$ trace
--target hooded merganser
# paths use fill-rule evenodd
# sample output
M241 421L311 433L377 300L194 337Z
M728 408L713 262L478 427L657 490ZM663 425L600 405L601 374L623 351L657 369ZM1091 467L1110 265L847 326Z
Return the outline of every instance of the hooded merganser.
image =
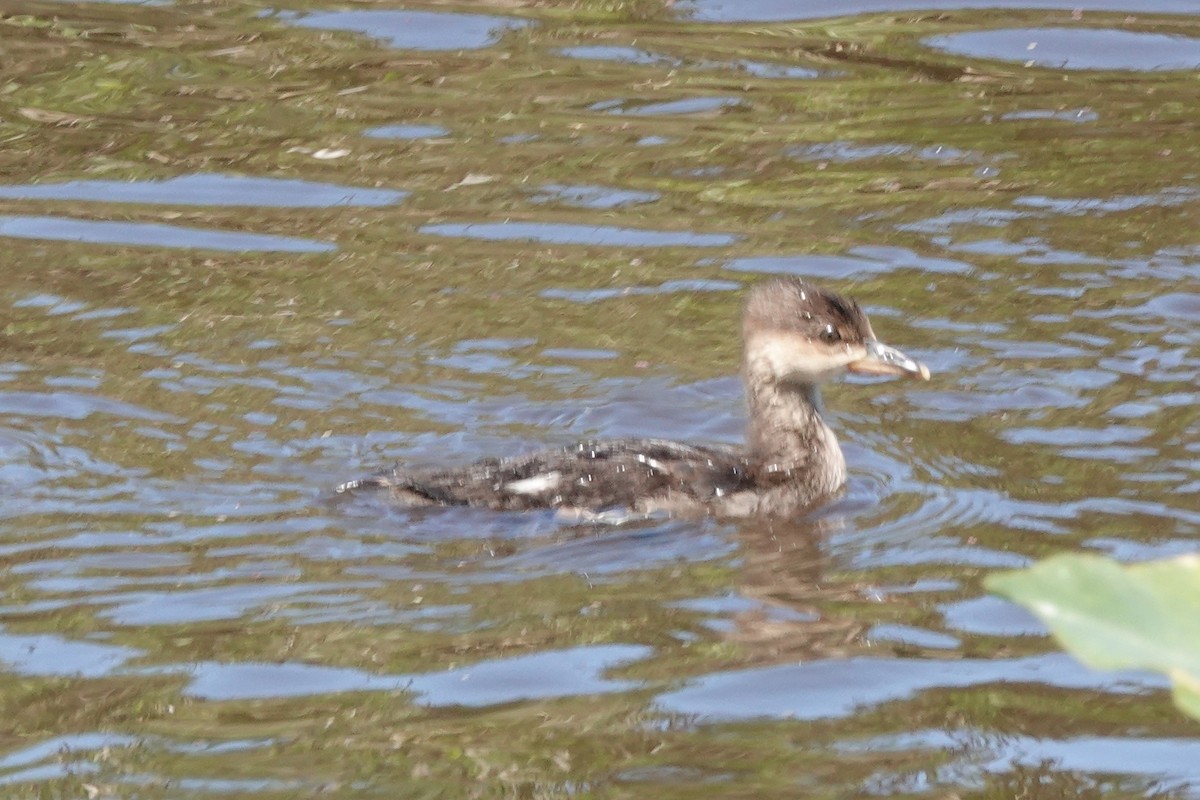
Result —
M743 374L749 409L748 447L742 450L697 446L657 439L621 439L585 442L507 459L486 459L461 469L398 468L336 487L338 493L365 488L383 488L402 506L469 506L509 511L553 508L590 518L606 513L713 515L727 517L791 515L836 492L846 480L846 464L836 438L822 417L820 384L847 372L929 378L927 367L877 340L866 316L856 302L791 276L762 282L751 289L743 316Z

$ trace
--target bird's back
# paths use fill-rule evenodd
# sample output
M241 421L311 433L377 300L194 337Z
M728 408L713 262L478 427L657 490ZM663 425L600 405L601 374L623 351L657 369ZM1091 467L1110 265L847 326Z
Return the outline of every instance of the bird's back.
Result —
M551 508L596 512L611 509L629 509L637 512L693 510L702 513L725 497L753 487L745 457L732 451L653 439L619 439L603 441L584 441L573 446L548 449L513 458L486 459L460 469L413 469L401 467L338 487L339 492L371 487L386 488L400 504L412 506L469 506L511 511Z

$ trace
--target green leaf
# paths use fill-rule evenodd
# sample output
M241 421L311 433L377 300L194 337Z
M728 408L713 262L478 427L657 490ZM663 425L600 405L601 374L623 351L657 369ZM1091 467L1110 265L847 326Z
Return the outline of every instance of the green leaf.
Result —
M1194 556L1123 566L1108 558L1092 555L1059 555L1026 569L988 576L985 587L1028 608L1044 622L1067 650L1087 665L1099 669L1149 669L1167 674L1173 683L1175 703L1186 713L1200 720L1200 557Z

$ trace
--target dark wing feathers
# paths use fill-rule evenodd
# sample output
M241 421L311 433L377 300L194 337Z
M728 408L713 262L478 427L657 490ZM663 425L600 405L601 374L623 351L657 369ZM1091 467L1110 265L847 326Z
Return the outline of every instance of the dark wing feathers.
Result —
M397 500L407 505L461 505L506 510L526 510L535 508L570 507L598 510L617 507L635 508L648 501L679 495L702 505L720 496L750 487L750 478L743 458L734 452L660 440L621 439L602 441L583 441L573 446L543 450L515 458L482 460L462 469L411 469L402 467L337 487L339 492L375 487L388 489Z

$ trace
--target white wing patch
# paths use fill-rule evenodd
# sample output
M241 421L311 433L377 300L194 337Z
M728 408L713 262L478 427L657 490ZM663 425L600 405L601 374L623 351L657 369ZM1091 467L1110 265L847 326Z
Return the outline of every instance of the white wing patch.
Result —
M643 454L637 454L637 460L648 467L652 470L664 473L668 471L665 464L658 460Z
M560 483L562 476L559 471L551 471L504 484L502 490L509 493L524 495L535 495L545 493L556 489Z

